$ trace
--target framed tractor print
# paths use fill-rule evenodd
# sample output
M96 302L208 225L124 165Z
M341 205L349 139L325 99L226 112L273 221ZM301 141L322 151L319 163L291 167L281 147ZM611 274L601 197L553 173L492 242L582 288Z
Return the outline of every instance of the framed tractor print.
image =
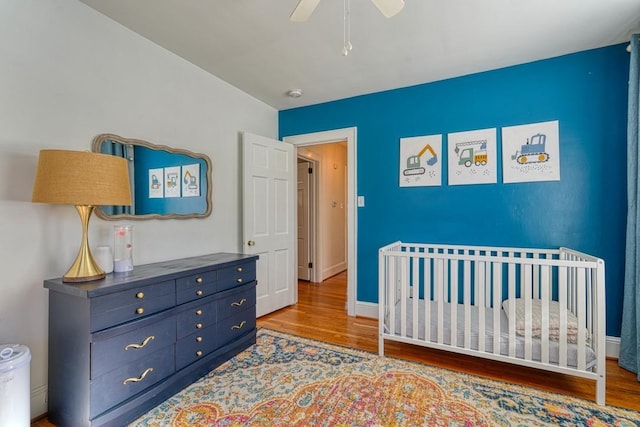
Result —
M502 128L502 147L503 183L533 182L542 181L560 181L559 130L559 121L554 121L543 122Z

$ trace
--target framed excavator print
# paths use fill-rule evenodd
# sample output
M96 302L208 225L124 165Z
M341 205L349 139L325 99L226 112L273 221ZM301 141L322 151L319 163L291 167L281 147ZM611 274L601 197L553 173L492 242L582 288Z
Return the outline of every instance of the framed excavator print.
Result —
M440 186L442 183L442 135L431 135L429 136L423 136L404 138L400 138L400 164L399 183L400 187L435 186Z
M487 184L493 184L497 182L497 157L496 136L497 132L495 128L485 129L452 133L448 134L447 141L448 169L448 185Z
M502 128L502 147L503 183L511 183L549 181L560 181L559 130L559 121L553 121L543 122Z

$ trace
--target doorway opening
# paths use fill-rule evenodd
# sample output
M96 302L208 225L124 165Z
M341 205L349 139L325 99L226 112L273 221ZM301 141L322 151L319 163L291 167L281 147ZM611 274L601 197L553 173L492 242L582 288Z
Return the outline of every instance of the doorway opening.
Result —
M356 128L346 128L328 131L285 137L283 141L294 145L298 150L298 156L306 160L313 160L323 165L318 167L320 174L317 186L317 198L315 227L319 228L320 221L318 211L321 205L329 211L327 218L331 218L331 211L337 215L341 212L346 213L346 218L340 231L341 239L337 239L341 246L337 252L342 252L344 260L340 261L340 255L336 258L330 258L325 254L334 252L337 246L326 248L320 245L318 236L322 231L315 233L316 239L311 238L310 252L315 254L315 261L318 268L312 268L310 274L312 278L314 273L318 275L314 281L323 281L316 279L323 275L327 278L344 271L346 266L347 275L347 315L356 316L356 261L357 257L356 246L356 193ZM342 187L343 199L323 197L322 171L327 169L342 176ZM346 153L346 162L327 162L320 146L334 144Z

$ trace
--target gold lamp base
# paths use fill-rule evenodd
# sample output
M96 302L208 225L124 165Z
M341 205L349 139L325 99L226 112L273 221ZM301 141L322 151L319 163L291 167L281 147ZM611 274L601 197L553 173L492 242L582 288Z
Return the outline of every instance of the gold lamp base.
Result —
M87 205L75 205L76 209L80 217L82 224L82 239L80 248L77 256L74 262L67 272L63 277L63 282L74 282L74 283L91 281L101 279L105 277L105 273L92 257L88 242L88 226L91 215L95 206Z

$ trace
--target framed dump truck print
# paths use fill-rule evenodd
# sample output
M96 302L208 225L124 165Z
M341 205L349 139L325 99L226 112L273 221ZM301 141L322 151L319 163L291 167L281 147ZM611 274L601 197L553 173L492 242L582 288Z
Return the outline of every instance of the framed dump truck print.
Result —
M447 141L448 169L448 185L481 184L491 184L497 182L497 163L496 128L452 133L448 134Z

